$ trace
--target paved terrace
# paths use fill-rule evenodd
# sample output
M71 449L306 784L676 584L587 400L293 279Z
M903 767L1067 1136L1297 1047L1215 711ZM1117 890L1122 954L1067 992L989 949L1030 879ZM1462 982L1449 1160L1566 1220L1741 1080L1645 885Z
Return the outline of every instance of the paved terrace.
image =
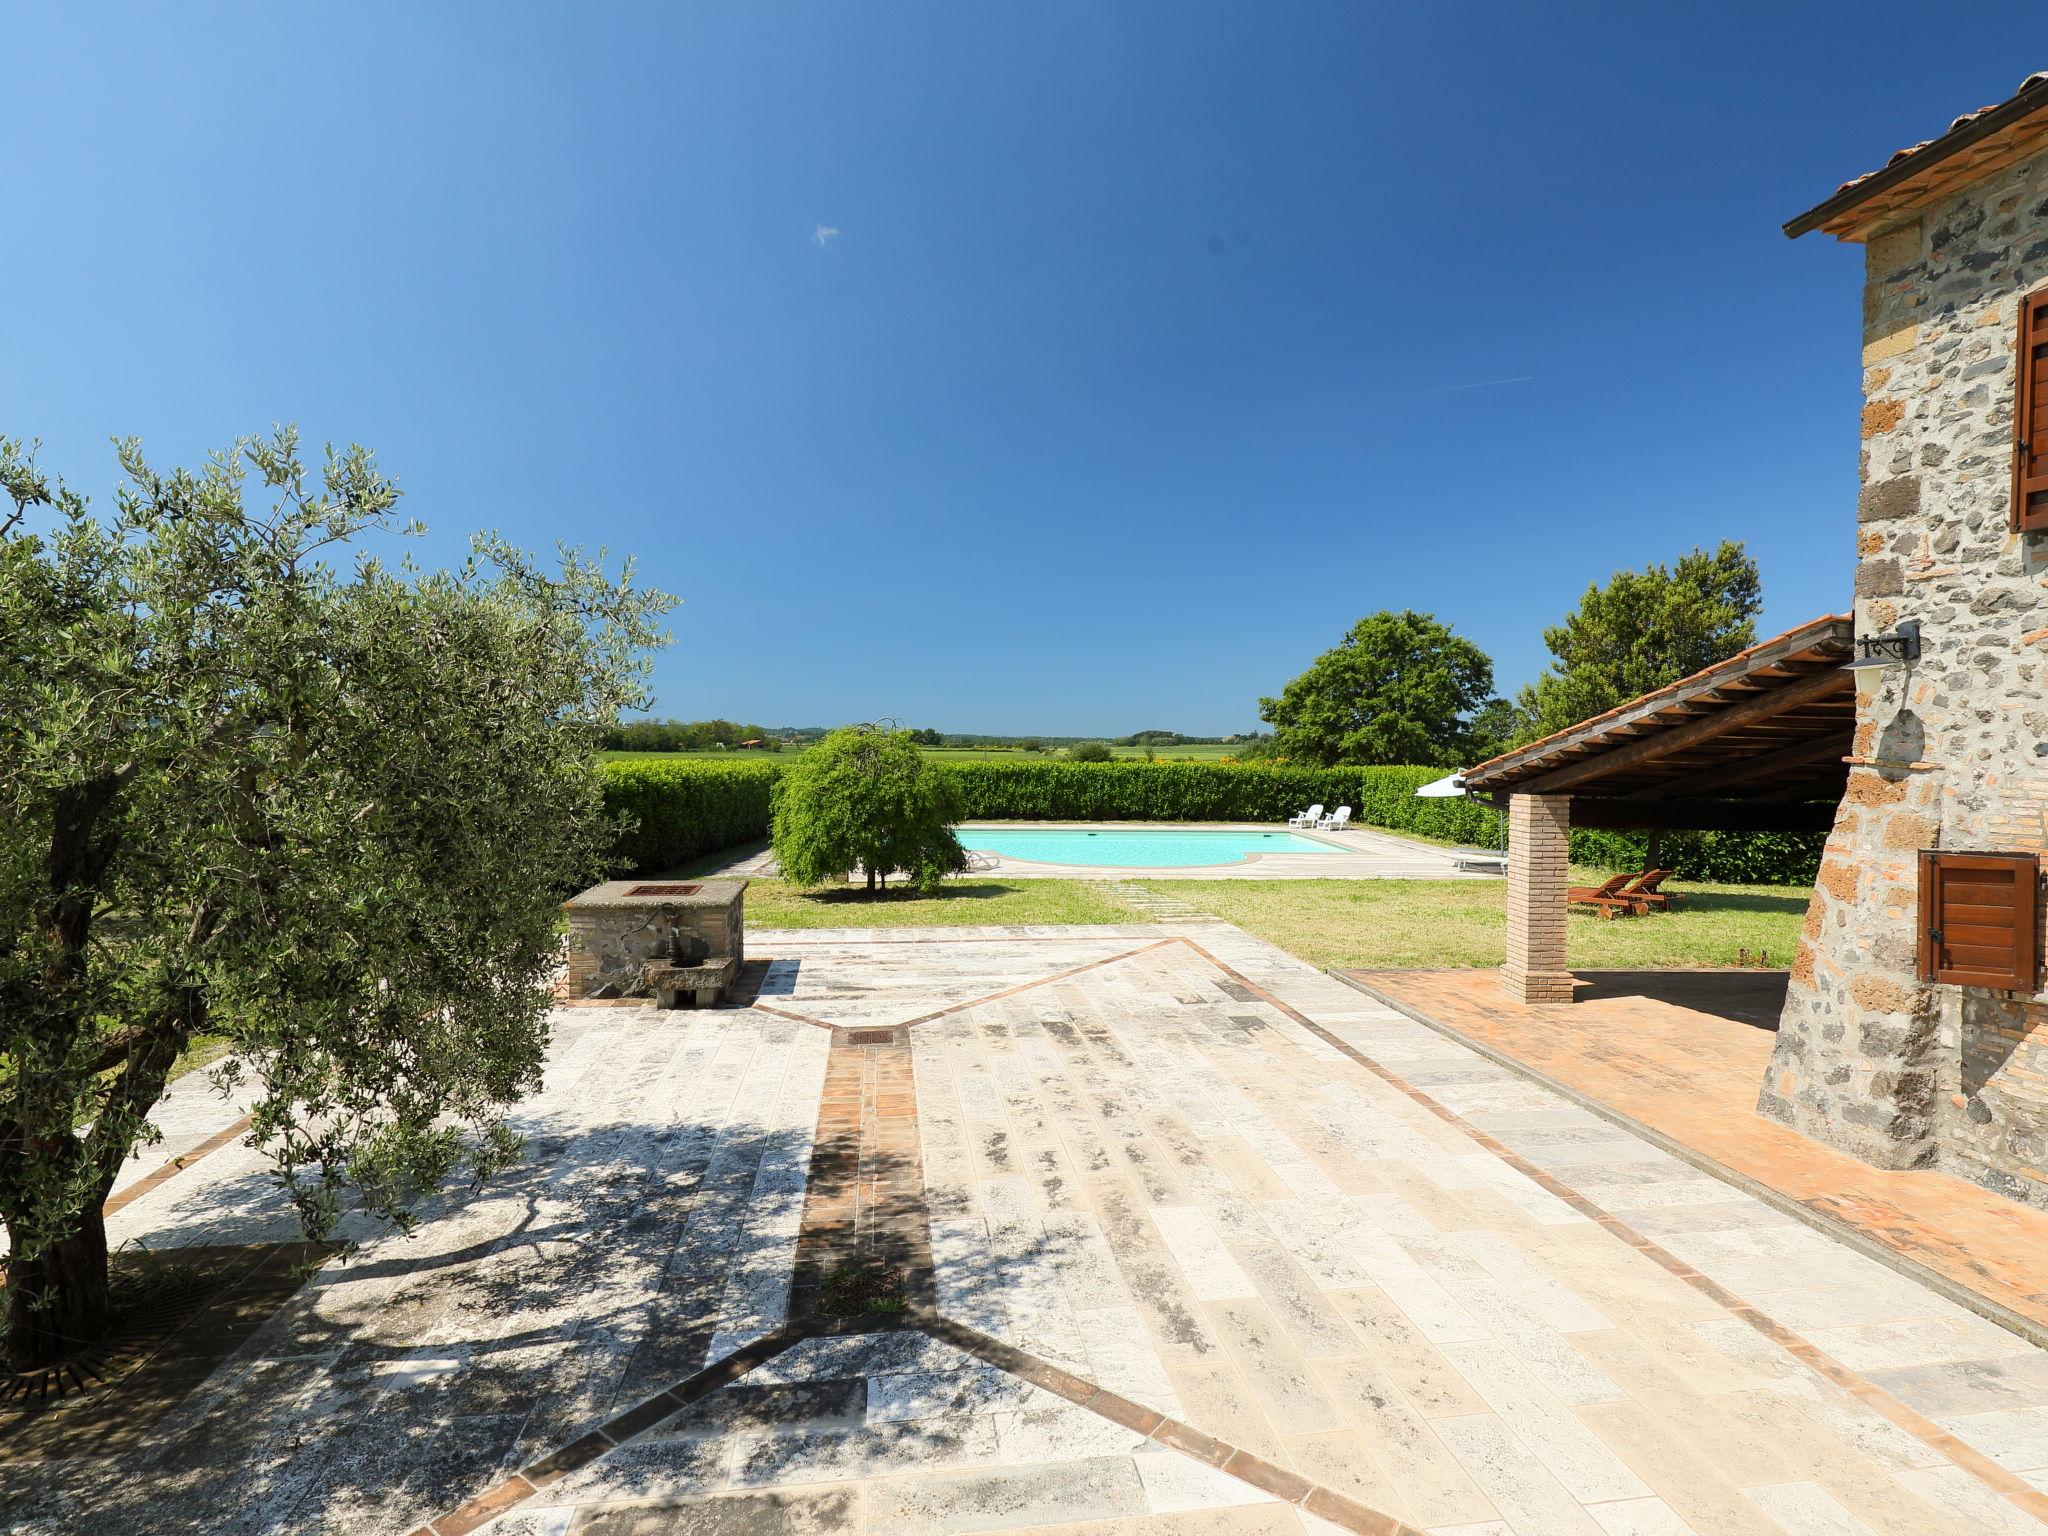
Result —
M115 1454L0 1463L0 1522L13 1531L656 1533L1020 1531L1115 1536L1342 1531L1460 1536L1912 1536L2048 1532L2048 1354L1518 1075L1223 923L1068 929L758 932L753 1006L669 1015L634 1008L564 1009L542 1092L520 1110L530 1161L480 1193L451 1192L411 1238L387 1235L322 1270L188 1398ZM188 1079L166 1111L188 1165L152 1183L139 1160L113 1235L161 1246L281 1241L293 1230L224 1107ZM827 1314L831 1276L874 1260L900 1273L906 1312L868 1320Z
M982 854L976 871L1001 877L1165 880L1178 879L1499 879L1500 870L1460 870L1458 850L1371 828L1352 826L1338 831L1307 831L1260 823L1228 822L1116 823L976 821L973 826L1042 829L1053 827L1098 828L1102 830L1223 831L1294 831L1343 851L1333 854L1257 854L1225 864L1178 867L1087 865L1053 863ZM770 851L763 849L716 870L718 875L773 876L779 871Z
M1507 998L1494 971L1346 972L1355 983L1425 1022L1552 1085L1610 1119L1644 1130L1687 1160L1760 1192L1781 1207L1850 1231L1858 1242L2037 1342L2048 1341L2048 1210L2022 1205L1947 1170L1884 1171L1809 1139L1756 1111L1787 986L1785 971L1580 971L1578 999L1571 1004L1525 1004Z

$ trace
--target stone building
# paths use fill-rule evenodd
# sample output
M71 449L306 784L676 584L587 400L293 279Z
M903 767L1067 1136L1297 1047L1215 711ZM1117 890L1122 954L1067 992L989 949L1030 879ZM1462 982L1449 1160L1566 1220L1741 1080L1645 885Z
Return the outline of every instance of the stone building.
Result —
M2048 1206L2048 1007L2039 989L2038 878L2033 859L1967 861L1965 853L2038 855L2048 844L2048 75L2033 75L2010 100L1959 118L1943 136L1907 149L1785 227L1791 237L1818 230L1864 246L1862 446L1854 597L1859 637L1920 626L1917 660L1859 672L1850 772L1830 836L1759 1109L1881 1166L1938 1166L2024 1200ZM1985 916L1939 884L1945 869L1965 869L2011 905L2013 934L1961 921Z
M2041 990L2040 856L2048 846L2048 75L2034 75L2009 100L1967 115L1785 226L1794 238L1815 229L1864 246L1862 443L1853 614L1821 617L1678 683L1464 772L1463 786L1510 808L1508 955L1501 985L1520 1004L1569 1002L1574 984L1565 956L1566 835L1571 827L1827 829L1827 843L1758 1107L1763 1113L1884 1167L1937 1167L2048 1207L2048 995Z

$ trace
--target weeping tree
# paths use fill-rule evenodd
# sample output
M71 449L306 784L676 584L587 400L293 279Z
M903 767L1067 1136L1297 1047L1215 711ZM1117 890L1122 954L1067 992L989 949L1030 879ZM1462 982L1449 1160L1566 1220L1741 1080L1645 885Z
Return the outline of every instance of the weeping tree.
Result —
M810 886L843 880L855 869L864 870L868 892L885 889L891 871L906 871L921 890L935 890L945 875L966 868L966 856L952 829L962 812L954 781L931 765L908 732L859 725L834 731L798 759L775 785L772 824L774 850L786 878Z
M539 1082L561 894L604 873L614 832L602 807L593 733L642 701L646 654L672 601L567 550L553 570L486 535L460 570L427 574L347 549L362 534L396 531L397 489L362 448L328 452L316 474L288 429L218 454L197 471L157 471L131 442L116 445L124 479L105 515L42 470L18 440L0 445L0 972L0 1221L6 1225L6 1349L18 1366L47 1362L103 1334L113 1321L103 1203L125 1158L155 1137L146 1117L194 1042L228 1042L220 1085L251 1104L251 1131L313 1237L329 1234L345 1208L406 1225L420 1196L458 1175L486 1176L517 1153L502 1112Z

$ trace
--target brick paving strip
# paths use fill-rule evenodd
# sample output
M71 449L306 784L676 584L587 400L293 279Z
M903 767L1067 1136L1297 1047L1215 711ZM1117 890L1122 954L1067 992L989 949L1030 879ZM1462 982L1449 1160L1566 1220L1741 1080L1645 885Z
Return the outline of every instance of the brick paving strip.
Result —
M180 1171L245 1134L251 1126L251 1119L244 1115L200 1144L170 1159L152 1172L114 1192L103 1205L103 1214L111 1216L158 1187Z
M791 1314L800 1320L824 1316L826 1283L836 1272L850 1275L878 1270L901 1278L903 1308L928 1313L936 1304L928 1210L926 1206L908 1030L900 1027L838 1029L833 1032L797 1246Z
M634 1406L562 1448L503 1479L461 1506L416 1528L408 1536L466 1536L517 1507L542 1490L806 1339L830 1334L887 1331L892 1321L863 1317L832 1318L819 1315L816 1276L826 1262L890 1257L911 1267L905 1288L914 1299L892 1326L921 1332L1359 1536L1425 1536L1415 1528L1186 1423L1158 1413L932 1309L930 1248L908 1047L908 1028L1170 945L1183 945L1226 978L1397 1090L1538 1186L1611 1233L2025 1512L2048 1521L2048 1493L2037 1489L1749 1304L1575 1190L1358 1050L1185 936L1176 935L886 1028L835 1028L813 1155L812 1178L798 1240L798 1274L789 1323Z

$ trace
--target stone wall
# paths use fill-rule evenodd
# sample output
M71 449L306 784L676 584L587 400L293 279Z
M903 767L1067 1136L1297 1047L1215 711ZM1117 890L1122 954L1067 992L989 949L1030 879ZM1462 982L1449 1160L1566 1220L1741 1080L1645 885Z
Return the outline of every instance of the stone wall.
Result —
M2048 152L2002 170L1867 243L1864 306L1864 395L1855 602L1859 635L1920 620L1924 653L1916 665L1860 674L1854 764L1810 907L1760 1110L1883 1166L1937 1166L2048 1207L2048 1010L2041 999L1917 981L1917 849L2048 851L2048 536L2009 531L2017 300L2048 281Z

